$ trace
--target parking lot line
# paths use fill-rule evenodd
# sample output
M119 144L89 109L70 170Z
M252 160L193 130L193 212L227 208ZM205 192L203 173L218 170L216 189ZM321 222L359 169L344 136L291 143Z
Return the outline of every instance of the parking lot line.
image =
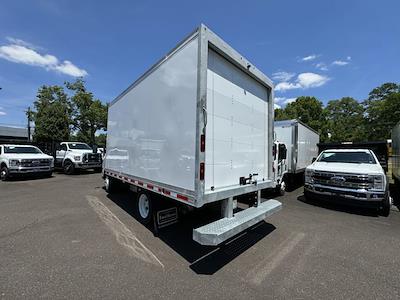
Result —
M286 239L276 248L279 251L276 253L272 253L261 262L258 267L254 268L248 275L250 282L256 285L260 285L265 278L287 257L304 238L305 234L301 232L291 235Z
M91 206L100 218L107 226L112 232L115 236L119 244L125 247L129 252L131 254L137 258L146 262L156 265L160 265L164 269L163 263L157 258L155 254L148 249L133 233L132 231L127 228L125 224L120 221L118 217L109 210L98 198L94 196L88 195L86 198Z

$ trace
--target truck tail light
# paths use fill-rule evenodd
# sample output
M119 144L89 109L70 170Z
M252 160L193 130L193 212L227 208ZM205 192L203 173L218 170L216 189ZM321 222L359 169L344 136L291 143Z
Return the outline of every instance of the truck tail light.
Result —
M200 150L201 152L205 152L205 134L203 134L201 135L200 146Z
M205 166L204 162L201 162L200 165L200 169L199 174L200 180L204 180Z

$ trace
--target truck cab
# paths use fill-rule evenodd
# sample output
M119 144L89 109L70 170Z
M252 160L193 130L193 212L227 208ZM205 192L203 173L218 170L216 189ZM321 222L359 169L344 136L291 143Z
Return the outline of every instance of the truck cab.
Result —
M80 169L93 169L98 172L101 172L102 168L102 155L93 150L90 146L85 143L79 142L61 142L58 146L56 151L55 166L63 169L64 173L69 175Z
M286 175L288 172L287 149L286 145L283 142L275 141L273 145L273 151L272 149L273 159L273 169L274 179L276 186L276 190L282 197L285 193L287 185Z
M50 177L54 167L54 158L45 154L37 147L30 145L0 145L0 176L2 181L5 181L12 176L21 175L35 175L39 174Z

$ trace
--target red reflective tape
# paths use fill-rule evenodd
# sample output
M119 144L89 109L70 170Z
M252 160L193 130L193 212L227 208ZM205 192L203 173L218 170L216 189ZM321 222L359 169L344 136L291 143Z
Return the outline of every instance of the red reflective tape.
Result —
M203 181L204 180L205 168L205 164L206 163L202 162L200 163L199 178L199 179Z
M170 191L164 190L163 189L163 193L167 195L170 195L171 194Z
M143 182L138 181L138 184L142 186L143 186Z
M201 135L200 144L200 150L201 152L205 152L205 135L203 134Z
M157 189L159 190L157 191L162 192L162 189L160 188Z
M188 197L187 197L183 195L177 194L177 198L185 201L188 201Z
M147 188L152 189L153 189L153 185L149 184L147 184Z

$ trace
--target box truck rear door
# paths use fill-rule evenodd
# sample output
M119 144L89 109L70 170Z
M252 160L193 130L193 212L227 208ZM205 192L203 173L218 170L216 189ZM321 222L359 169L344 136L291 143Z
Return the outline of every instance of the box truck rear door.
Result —
M206 155L205 184L206 192L215 189L238 185L240 176L247 177L251 174L258 173L258 179L267 178L268 164L267 150L270 145L267 144L268 112L268 89L217 53L210 49L208 53L207 88L207 102L208 122L206 132Z

